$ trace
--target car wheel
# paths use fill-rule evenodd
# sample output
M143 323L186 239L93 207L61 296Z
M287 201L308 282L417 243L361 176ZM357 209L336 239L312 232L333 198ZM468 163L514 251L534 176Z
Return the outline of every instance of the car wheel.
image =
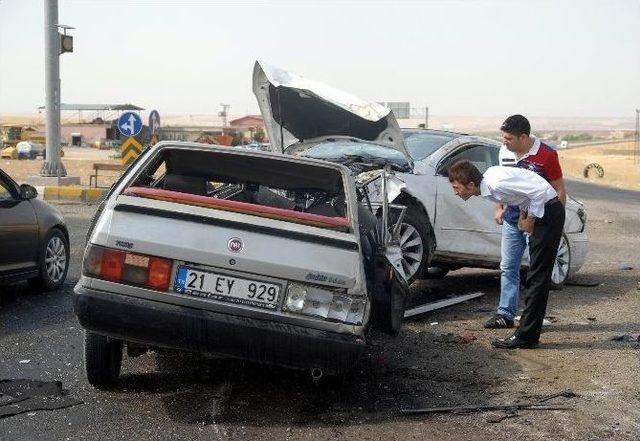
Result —
M113 339L87 331L85 331L84 353L85 369L88 381L93 386L99 389L108 389L114 386L119 376L121 368L123 345L123 341Z
M39 254L39 275L27 281L34 288L40 290L54 290L59 288L64 282L67 274L69 263L69 244L67 239L63 232L57 228L53 228L46 236Z
M414 206L409 204L400 228L399 237L400 246L402 254L402 265L409 284L423 275L426 265L430 261L433 250L433 242L430 221Z
M449 268L438 266L431 266L424 272L425 278L430 279L441 279L445 277L448 273L450 270Z
M568 240L565 234L563 234L560 241L551 277L551 289L556 290L560 290L568 278L570 270L571 257L571 253Z

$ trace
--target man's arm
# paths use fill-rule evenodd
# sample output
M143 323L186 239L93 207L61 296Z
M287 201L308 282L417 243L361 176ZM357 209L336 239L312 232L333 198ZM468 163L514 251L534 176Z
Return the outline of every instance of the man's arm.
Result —
M565 206L566 204L566 192L563 177L562 177L550 182L550 184L558 194L558 197Z
M524 211L521 210L520 215L518 222L518 228L520 231L524 231L530 234L533 234L535 223L536 217L533 216Z
M505 208L504 204L497 203L494 212L494 218L495 222L499 225L502 225Z

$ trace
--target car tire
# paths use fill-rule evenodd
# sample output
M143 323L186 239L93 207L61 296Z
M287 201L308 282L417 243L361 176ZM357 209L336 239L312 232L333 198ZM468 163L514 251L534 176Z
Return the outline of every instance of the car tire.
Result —
M440 266L431 266L427 268L427 270L422 274L424 275L426 279L441 279L445 277L447 275L450 270L449 268Z
M433 254L434 244L431 224L429 220L415 204L408 204L400 230L400 245L403 257L402 262L404 271L407 276L407 283L410 284L417 279L423 277L428 264ZM390 229L396 221L392 218Z
M65 280L68 271L70 254L68 240L64 233L58 228L53 228L47 233L41 247L39 254L39 275L28 280L28 282L32 288L43 291L48 291L55 290L61 287Z
M87 331L85 331L84 353L85 369L88 382L93 386L99 389L110 389L115 385L119 376L121 368L123 349L123 342Z
M571 252L567 236L564 233L561 238L557 253L551 278L551 283L550 288L553 290L561 290L568 279L570 274Z

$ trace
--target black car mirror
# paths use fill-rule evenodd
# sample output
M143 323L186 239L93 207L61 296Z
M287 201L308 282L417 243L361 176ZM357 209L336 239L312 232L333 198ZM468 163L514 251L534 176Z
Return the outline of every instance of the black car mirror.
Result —
M33 199L37 197L38 193L36 189L32 186L28 184L21 184L19 188L20 194L21 199L26 200Z

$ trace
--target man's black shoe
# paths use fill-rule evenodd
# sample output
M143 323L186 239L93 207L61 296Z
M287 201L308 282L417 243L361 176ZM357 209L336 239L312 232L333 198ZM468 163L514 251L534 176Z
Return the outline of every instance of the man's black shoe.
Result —
M512 328L514 325L514 321L507 318L499 314L495 314L484 324L484 328L491 329Z
M510 337L505 339L498 339L494 340L491 344L496 348L505 349L515 349L519 348L526 349L536 348L540 343L537 341L529 341L521 339L514 335Z

